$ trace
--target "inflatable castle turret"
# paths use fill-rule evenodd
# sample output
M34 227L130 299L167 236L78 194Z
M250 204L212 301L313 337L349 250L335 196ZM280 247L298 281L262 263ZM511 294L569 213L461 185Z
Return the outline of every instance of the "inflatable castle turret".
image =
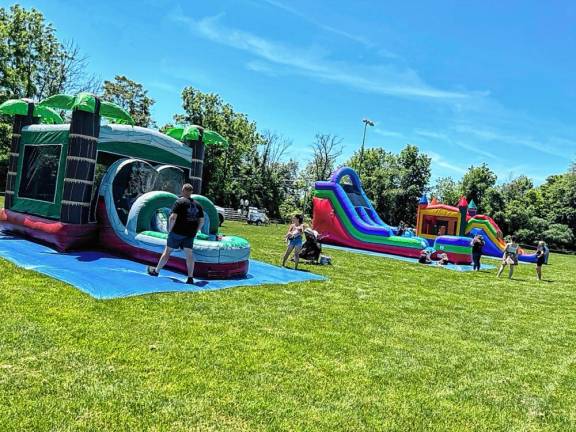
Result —
M477 214L477 207L473 199L472 199L469 204L468 207L468 214L472 217L476 216Z
M419 200L417 214L424 210L428 207L428 200L426 194L424 193ZM417 233L422 231L422 226L421 228L422 219L417 217L416 230Z
M457 205L460 214L459 233L460 237L465 235L466 225L468 210L468 202L465 196L461 196L461 197Z

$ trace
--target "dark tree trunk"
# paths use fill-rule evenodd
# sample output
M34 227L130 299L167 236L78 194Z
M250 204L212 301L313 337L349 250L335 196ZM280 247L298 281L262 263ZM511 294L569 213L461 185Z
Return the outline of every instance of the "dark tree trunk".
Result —
M198 140L192 141L185 141L186 145L191 148L192 152L191 169L191 174L190 181L193 188L193 194L201 194L202 192L203 167L204 163L205 151L205 145L204 147L202 131Z
M15 191L17 173L21 135L23 127L38 123L40 119L37 117L33 117L34 106L34 102L28 102L28 115L15 115L13 121L12 136L9 156L8 169L6 181L5 198L4 208L9 209L12 207L14 196L17 191Z
M100 100L96 98L95 113L78 110L73 111L69 135L68 148L62 200L61 220L66 223L79 224L89 223L91 203L93 192L97 153L97 144L100 128Z

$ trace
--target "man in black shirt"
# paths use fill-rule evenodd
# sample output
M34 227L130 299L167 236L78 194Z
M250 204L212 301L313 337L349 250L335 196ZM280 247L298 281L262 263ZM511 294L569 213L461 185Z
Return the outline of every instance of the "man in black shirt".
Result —
M194 261L193 254L193 242L196 235L203 225L204 221L204 213L202 207L195 201L191 197L193 189L191 184L185 184L182 189L182 195L174 204L169 219L167 245L156 267L148 266L148 274L152 276L158 276L160 271L167 263L173 250L181 248L185 251L188 274L187 284L193 284Z

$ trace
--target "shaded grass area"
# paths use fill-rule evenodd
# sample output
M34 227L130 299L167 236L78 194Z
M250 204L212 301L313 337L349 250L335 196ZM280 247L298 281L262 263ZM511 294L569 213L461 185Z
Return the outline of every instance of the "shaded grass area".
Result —
M334 267L304 267L329 277L329 281L244 288L194 294L174 293L98 302L67 285L0 260L0 430L492 430L568 430L576 428L576 330L575 257L552 256L543 281L536 282L533 265L520 265L515 280L496 279L493 271L472 275L336 250L325 251L334 258ZM278 264L283 250L283 226L254 227L227 222L223 230L245 236L252 242L254 258Z

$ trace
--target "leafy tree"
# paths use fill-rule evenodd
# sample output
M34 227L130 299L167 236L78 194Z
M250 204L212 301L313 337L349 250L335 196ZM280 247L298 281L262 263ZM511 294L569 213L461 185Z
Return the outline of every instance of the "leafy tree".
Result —
M104 81L102 98L109 101L117 104L129 112L137 126L148 127L155 125L151 118L151 108L156 101L147 96L147 92L141 84L131 80L122 75L116 75L113 81Z
M522 175L514 179L507 183L503 184L501 188L501 192L503 196L506 201L510 201L516 199L521 199L526 193L534 188L533 181L526 176Z
M542 233L542 237L545 241L554 246L562 248L573 248L574 244L574 235L573 231L567 225L561 224L551 224L547 230Z
M249 120L246 115L236 112L232 106L222 100L220 96L212 93L204 93L192 87L186 87L182 93L184 114L174 115L175 124L196 124L215 131L227 138L231 145L225 150L214 147L206 148L204 171L203 193L220 205L238 207L240 199L247 198L252 205L266 208L272 217L280 217L280 205L289 198L295 200L299 199L294 187L298 176L298 164L294 161L284 161L285 153L292 143L288 138L271 131L258 132L255 122Z
M306 170L310 178L314 181L327 180L336 167L336 160L342 155L342 141L338 136L330 134L317 134L312 145L313 154L312 159L309 163Z
M483 202L483 211L488 214L493 215L504 212L506 205L506 199L500 188L495 187L491 187L486 190L484 195Z
M435 184L432 188L432 194L441 202L450 205L456 205L461 195L461 185L450 177L441 177L436 180Z
M418 148L412 145L408 145L402 150L398 156L398 164L400 169L399 186L399 192L396 199L395 216L394 220L399 221L403 221L414 224L415 220L418 201L427 187L431 173L431 158L424 154L420 153Z
M77 46L72 42L64 43L58 40L55 30L52 25L46 22L43 15L35 9L25 9L16 4L8 9L0 7L0 103L12 98L29 98L39 100L56 93L73 93L86 90L94 90L98 88L98 80L93 76L86 74L87 58L82 56ZM0 188L4 190L5 174L9 147L11 136L11 124L9 118L0 118Z
M542 187L542 192L548 212L548 219L556 223L568 224L572 229L576 228L576 185L575 176L571 174L550 176Z
M485 163L478 167L471 166L462 179L462 191L468 200L474 200L478 207L478 211L482 213L485 209L484 202L484 196L487 190L495 186L497 178L496 175Z
M79 49L73 42L63 43L58 40L55 30L51 24L45 22L44 16L34 8L27 10L16 4L8 9L0 8L0 102L9 98L29 98L42 99L55 93L74 92L91 89L97 85L97 80L92 76L88 76L85 71L87 59L81 55Z
M345 164L358 171L361 159L363 168L361 172L361 179L363 187L367 195L372 201L375 208L384 220L389 220L393 217L392 210L396 202L396 198L399 193L400 171L395 155L380 148L370 148L364 150L363 159L360 151L355 152Z
M186 87L182 93L184 114L173 116L176 124L195 124L216 131L227 139L231 144L226 151L216 147L206 148L204 171L203 193L222 205L237 207L241 198L247 197L246 185L254 182L255 173L258 168L257 155L257 148L262 142L262 137L258 132L255 123L249 120L245 114L237 113L230 104L226 103L217 95L213 93L204 93L192 87Z
M374 203L376 209L385 220L397 223L401 221L414 224L418 200L426 188L430 178L430 158L420 153L417 147L408 145L397 156L380 148L365 149L363 160L363 168L361 179L365 190L368 196ZM360 163L360 153L356 152L346 164L357 170Z

